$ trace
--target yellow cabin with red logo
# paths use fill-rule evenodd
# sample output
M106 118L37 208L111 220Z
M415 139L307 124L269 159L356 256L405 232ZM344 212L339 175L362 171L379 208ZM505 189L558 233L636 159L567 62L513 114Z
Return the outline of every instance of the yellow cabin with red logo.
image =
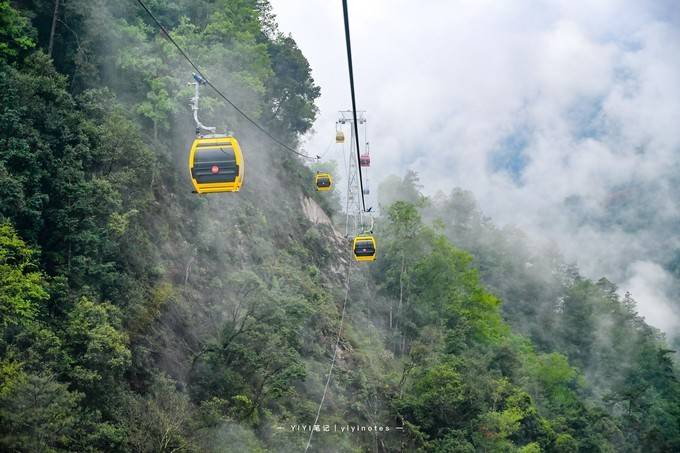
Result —
M206 136L195 139L190 150L189 161L189 168L193 186L196 193L238 192L244 181L244 163L241 149L236 139L231 136Z

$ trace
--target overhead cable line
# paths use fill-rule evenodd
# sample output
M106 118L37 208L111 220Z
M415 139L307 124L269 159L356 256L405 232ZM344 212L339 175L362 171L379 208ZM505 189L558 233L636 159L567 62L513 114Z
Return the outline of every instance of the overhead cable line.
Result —
M182 48L174 39L170 33L160 22L145 4L142 0L135 0L144 10L157 26L174 46L193 68L200 77L204 80L206 85L210 87L237 112L257 129L265 135L271 140L286 150L305 158L309 159L311 157L297 151L279 140L242 110L228 98L215 86L211 82L192 60Z
M345 293L338 330L329 371L314 422L305 448L305 452L309 451L314 432L314 426L317 425L329 387L336 361L337 353L342 334L347 304L349 298L350 288L350 280L352 259L350 257L348 261L345 285ZM348 14L347 1L343 0L343 11L349 73L351 93L354 133L352 136L357 147L357 165L360 159L359 136L356 105L354 83L350 36ZM358 165L362 204L363 211L365 211L365 203L364 199L362 175L360 165ZM349 218L349 209L345 214ZM350 144L351 149L351 139Z
M326 395L328 390L336 360L337 354L342 333L346 310L347 303L349 298L350 288L350 280L352 259L349 256L347 267L347 272L345 284L345 293L337 335L330 367L324 389L312 428L306 445L305 452L307 452L310 447L314 431L314 426L317 425Z
M346 43L348 62L349 75L351 94L353 118L353 123L357 136L356 142L357 150L357 163L360 159L360 149L358 133L358 127L356 103L355 95L354 80L350 35L348 11L347 0L342 0L343 7L344 23ZM366 207L364 197L363 182L361 166L358 166L359 172L359 179L361 192L362 208L365 213Z

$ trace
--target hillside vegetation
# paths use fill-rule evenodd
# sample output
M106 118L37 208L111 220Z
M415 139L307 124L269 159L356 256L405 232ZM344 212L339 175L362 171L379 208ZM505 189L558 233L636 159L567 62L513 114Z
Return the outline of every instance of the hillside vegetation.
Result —
M135 2L70 1L0 1L0 450L28 452L95 452L304 451L309 435L290 426L313 423L325 384L347 289L347 313L338 346L337 362L319 422L330 425L390 426L390 432L315 432L310 451L571 452L680 452L680 386L673 354L661 334L637 315L632 295L620 296L611 282L584 279L553 250L539 249L513 228L498 229L480 211L471 194L459 190L430 200L420 194L415 173L386 180L381 187L382 216L375 221L380 259L370 266L352 262L348 240L336 231L329 219L341 215L337 197L317 194L311 184L313 173L300 159L261 135L207 89L201 98L203 122L237 134L246 155L247 176L241 193L203 197L191 193L186 155L194 133L188 105L191 69ZM279 32L267 0L168 0L147 3L217 87L279 138L293 147L314 122L319 92L308 63L292 38Z

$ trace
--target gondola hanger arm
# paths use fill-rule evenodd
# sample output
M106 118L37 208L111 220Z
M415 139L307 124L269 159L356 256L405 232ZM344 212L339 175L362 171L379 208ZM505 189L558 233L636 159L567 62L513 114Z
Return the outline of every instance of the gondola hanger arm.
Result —
M199 104L200 92L200 86L204 85L208 82L197 73L192 73L194 81L187 84L194 86L194 95L191 99L191 107L193 112L193 116L196 127L196 135L200 135L202 131L206 131L210 133L216 133L216 127L208 126L203 125L198 117Z

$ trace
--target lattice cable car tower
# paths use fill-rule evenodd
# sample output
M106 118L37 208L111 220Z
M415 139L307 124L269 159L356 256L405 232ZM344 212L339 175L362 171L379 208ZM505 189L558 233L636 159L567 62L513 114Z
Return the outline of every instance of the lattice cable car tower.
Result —
M357 145L360 138L360 131L355 131L353 120L353 115L351 110L339 111L339 115L337 123L340 128L346 124L350 125L349 155L347 181L346 218L345 233L346 237L353 237L367 229L373 229L372 225L368 228L364 224L364 213L362 207L362 191L359 179L359 163L357 160ZM357 124L365 129L367 122L365 111L357 111Z

